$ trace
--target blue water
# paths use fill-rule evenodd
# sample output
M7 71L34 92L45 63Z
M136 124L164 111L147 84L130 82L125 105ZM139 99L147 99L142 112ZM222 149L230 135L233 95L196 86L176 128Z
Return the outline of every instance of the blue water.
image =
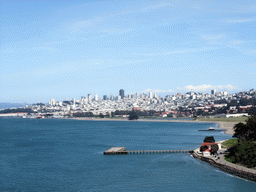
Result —
M206 129L212 126L216 128L217 124L207 123L149 122L90 121L85 121L57 119L2 119L0 121L0 191L256 191L256 183L235 177L219 170L202 161L195 159L188 154L147 154L104 156L102 152L114 146L125 147L129 150L166 149L194 149L199 147L203 140L209 133L198 131L198 129ZM224 140L232 137L221 132L210 132L218 140Z

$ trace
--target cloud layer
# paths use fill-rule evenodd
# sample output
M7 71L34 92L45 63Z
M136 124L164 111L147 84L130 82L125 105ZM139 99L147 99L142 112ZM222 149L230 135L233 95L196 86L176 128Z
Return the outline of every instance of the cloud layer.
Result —
M202 84L204 85L200 85L196 86L190 85L183 87L178 87L177 90L182 91L189 91L202 92L209 91L214 89L218 91L229 90L229 91L238 90L239 88L235 86L228 84L230 85L210 85Z
M177 87L176 90L170 89L166 90L156 89L146 89L142 92L146 93L151 92L160 94L163 93L168 93L185 92L191 91L198 92L207 92L212 90L223 91L229 91L240 90L239 87L235 86L228 84L230 85L210 85L202 84L204 85L192 86L194 85L189 85L182 87Z

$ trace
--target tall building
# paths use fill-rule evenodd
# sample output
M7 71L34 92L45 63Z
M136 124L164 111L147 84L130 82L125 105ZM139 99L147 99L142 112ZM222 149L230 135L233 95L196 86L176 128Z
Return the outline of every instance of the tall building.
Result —
M119 94L121 97L122 100L124 97L124 90L122 89L119 90Z
M88 102L91 102L92 101L92 97L91 94L88 94Z
M216 94L216 90L211 90L211 94L215 95Z
M152 99L153 97L153 93L151 92L149 92L149 98Z
M98 93L95 93L94 98L95 101L98 101L99 99L98 95L96 94Z
M103 95L103 100L107 100L107 95Z
M114 97L111 93L110 97L110 101L111 99L113 102L114 98Z
M51 106L55 106L56 104L56 103L55 99L51 99L49 102L49 103Z

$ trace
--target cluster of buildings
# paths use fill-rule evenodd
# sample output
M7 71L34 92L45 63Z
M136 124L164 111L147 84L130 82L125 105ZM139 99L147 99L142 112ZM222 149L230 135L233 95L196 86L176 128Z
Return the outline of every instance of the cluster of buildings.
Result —
M167 95L164 97L159 96L155 93L150 92L147 94L144 93L139 95L137 93L126 95L124 90L120 88L118 96L109 95L111 96L104 95L101 99L96 93L94 97L90 94L83 96L79 100L75 99L70 100L58 101L51 99L48 104L34 104L25 107L38 115L50 114L54 117L72 116L77 113L81 114L104 115L112 116L116 114L126 115L130 111L136 111L146 115L149 114L164 117L188 117L206 115L221 115L234 114L238 115L241 113L246 116L255 106L256 91L252 89L251 90L237 93L229 94L225 91L221 92L216 92L216 90L212 90L211 93L202 93L188 92L185 94L178 93L174 95Z

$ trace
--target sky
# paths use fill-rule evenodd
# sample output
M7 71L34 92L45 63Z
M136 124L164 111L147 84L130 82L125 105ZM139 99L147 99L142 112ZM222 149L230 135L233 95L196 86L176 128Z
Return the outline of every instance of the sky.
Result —
M217 0L213 1L197 0L169 1L151 0L132 1L126 0L112 1L96 0L76 0L72 1L58 0L1 0L0 6L0 102L13 102L23 103L46 102L53 98L59 101L75 98L79 99L83 96L98 94L100 98L104 95L118 95L119 89L125 89L125 94L144 93L152 92L163 96L171 94L184 93L190 91L206 93L213 89L230 93L255 89L256 73L256 1L248 0Z

